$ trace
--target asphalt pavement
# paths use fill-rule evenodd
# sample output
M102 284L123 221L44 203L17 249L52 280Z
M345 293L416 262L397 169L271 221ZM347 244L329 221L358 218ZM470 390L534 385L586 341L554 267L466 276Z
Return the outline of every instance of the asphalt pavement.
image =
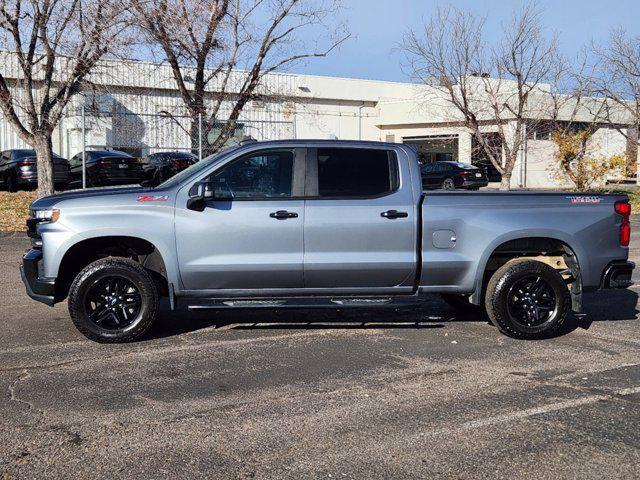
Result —
M638 320L638 288L585 295L585 314L572 317L569 330L560 337L542 341L518 341L506 337L479 318L461 316L435 297L426 298L422 305L404 309L235 311L201 314L162 312L160 324L150 338L131 345L98 345L87 340L74 329L63 303L52 308L31 301L24 293L17 266L28 241L23 235L0 236L0 393L0 478L510 478L630 478L640 478L640 328ZM631 257L640 260L640 226L635 218Z

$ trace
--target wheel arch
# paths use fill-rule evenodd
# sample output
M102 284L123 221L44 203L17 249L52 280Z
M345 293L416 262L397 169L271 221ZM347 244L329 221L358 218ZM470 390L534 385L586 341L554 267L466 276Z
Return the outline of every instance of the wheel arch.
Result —
M166 262L167 254L154 243L147 239L139 236L117 235L105 235L82 238L67 248L59 263L56 281L56 302L60 301L67 296L71 284L77 274L90 263L98 259L113 256L118 257L132 258L152 273L153 277L157 280L161 293L166 293L171 277L171 272L166 269L171 267Z
M537 259L546 263L545 257L554 258L562 257L564 264L550 265L558 270L567 269L573 278L569 284L569 288L572 298L572 307L574 311L580 311L582 303L582 281L581 270L584 266L586 259L576 247L574 242L564 234L557 232L553 234L521 235L515 235L499 237L485 252L480 262L476 275L474 292L471 296L471 303L481 304L489 277L501 266L515 259L528 258Z

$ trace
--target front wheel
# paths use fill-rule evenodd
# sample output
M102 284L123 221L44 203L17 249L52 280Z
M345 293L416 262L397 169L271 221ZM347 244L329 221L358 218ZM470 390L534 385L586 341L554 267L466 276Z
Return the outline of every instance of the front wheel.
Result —
M78 274L71 285L68 304L70 315L77 329L88 338L94 341L104 343L121 343L137 340L150 330L157 316L159 300L157 288L153 278L140 264L129 259L116 257L109 257L92 262Z
M556 334L563 325L570 310L570 293L561 274L548 265L538 261L522 259L507 263L494 273L487 286L485 305L489 319L505 335L516 338L527 339L547 338Z

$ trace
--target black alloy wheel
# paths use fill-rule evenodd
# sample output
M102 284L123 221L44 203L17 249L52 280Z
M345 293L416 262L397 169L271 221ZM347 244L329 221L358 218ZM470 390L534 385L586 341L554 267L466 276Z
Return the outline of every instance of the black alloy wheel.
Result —
M548 322L552 322L558 313L558 304L556 295L552 286L544 279L540 276L532 275L520 279L513 284L509 290L507 307L510 318L513 322L525 327L539 327Z
M89 287L85 294L85 312L89 320L95 325L108 330L116 330L126 328L134 322L141 310L142 300L138 288L130 281L124 277L111 275L98 279Z
M559 272L548 264L532 259L524 258L509 261L493 273L486 287L485 308L490 321L504 334L514 338L527 339L537 339L548 338L561 332L571 308L571 298L567 282Z
M76 276L69 290L68 299L69 313L77 329L88 338L94 341L112 343L133 341L143 337L151 328L157 316L159 305L160 287L149 271L132 259L120 257L108 257L91 262Z

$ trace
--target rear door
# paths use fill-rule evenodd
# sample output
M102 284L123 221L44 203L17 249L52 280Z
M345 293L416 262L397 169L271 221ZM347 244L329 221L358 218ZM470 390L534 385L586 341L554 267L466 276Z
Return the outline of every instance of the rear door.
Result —
M365 292L393 291L402 292L411 290L416 270L417 221L409 171L398 162L396 151L376 148L319 148L308 150L304 232L304 284L307 289L336 289L342 292L347 288Z

